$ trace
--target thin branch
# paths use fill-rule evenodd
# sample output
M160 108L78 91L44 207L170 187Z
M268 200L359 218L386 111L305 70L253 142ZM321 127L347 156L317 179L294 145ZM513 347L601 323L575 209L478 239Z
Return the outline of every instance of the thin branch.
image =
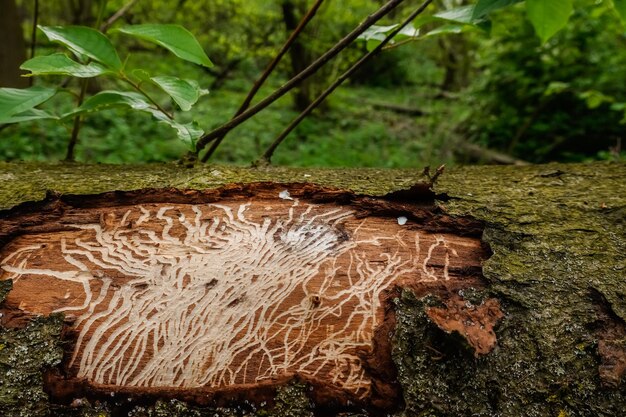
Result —
M276 67L279 62L297 38L302 31L314 16L324 0L317 0L302 18L297 26L272 61L271 61L262 74L255 82L245 99L233 117L237 117L249 107L252 100L260 88ZM207 152L202 159L202 162L206 162L213 154L228 133L226 132L218 137L216 137L211 147Z
M368 28L374 24L396 7L404 1L402 0L390 0L373 14L369 16L358 26L330 49L297 75L292 78L264 99L228 122L222 125L200 138L196 146L196 153L200 152L208 143L233 129L271 104L296 86L302 81L312 75L349 45Z
M363 65L367 61L373 56L380 52L385 46L389 42L406 26L426 9L433 0L426 0L423 4L409 15L401 24L388 34L382 42L375 48L361 58L339 77L283 130L271 145L267 149L257 163L263 164L270 162L273 154L276 149L301 121L306 117L317 107L338 87Z
M119 19L124 16L127 12L138 0L131 0L121 8L114 14L105 22L100 26L99 30L104 33Z
M81 114L74 116L73 128L72 129L70 140L68 144L65 160L67 162L74 162L75 159L74 150L78 141L78 136L80 131L81 125ZM83 102L85 97L88 84L88 79L83 79L81 85L81 89L79 97L77 103L77 107L81 106Z
M142 89L140 85L134 82L125 76L124 74L122 80L126 82L138 92L144 96L162 113L167 116L171 121L175 118L168 112L154 99L144 90Z
M404 45L415 41L416 41L421 39L416 37L411 37L395 43L391 44L388 45L383 48L384 51L393 49Z

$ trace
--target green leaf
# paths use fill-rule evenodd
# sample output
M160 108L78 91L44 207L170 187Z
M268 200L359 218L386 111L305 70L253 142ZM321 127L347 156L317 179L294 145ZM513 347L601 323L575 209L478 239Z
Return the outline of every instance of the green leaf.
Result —
M496 10L500 9L519 3L524 0L479 0L475 6L473 11L472 18L474 20L482 19L490 13Z
M214 66L192 33L180 25L168 24L143 24L139 25L125 26L115 30L131 36L157 44L167 49L180 58L206 67Z
M93 112L110 108L121 107L129 107L135 110L142 111L150 114L159 121L165 123L176 130L178 137L189 145L191 149L195 149L196 142L205 132L194 123L183 124L170 119L164 114L152 106L140 93L107 90L109 91L103 91L87 99L79 108L72 112L63 115L63 118L68 118L80 114Z
M527 14L529 19L533 25L537 34L544 43L566 25L573 10L572 0L526 0Z
M109 108L118 107L129 107L136 110L147 111L147 109L151 108L151 104L141 94L133 92L125 92L121 91L105 90L85 100L82 105L73 111L63 115L63 118L73 117L78 114L94 112Z
M358 39L365 40L367 50L371 51L377 47L399 24L393 24L395 25L381 26L374 25L369 28L358 37ZM391 39L390 44L410 38L418 38L419 34L419 30L410 25L403 28Z
M151 81L151 76L146 70L140 69L133 69L131 73L132 73L133 77L134 77L141 82L147 82Z
M31 109L51 98L56 93L56 89L35 86L26 89L0 88L0 120L6 120L13 116Z
M393 25L385 26L373 25L366 29L362 34L358 36L358 40L359 39L367 41L371 40L382 41L387 35L391 31L399 25L395 24Z
M101 63L112 69L119 71L122 67L122 63L115 49L109 39L102 33L92 28L81 26L56 26L52 27L39 26L50 41L58 43L66 47L80 58L83 54Z
M605 103L612 103L616 100L612 97L606 95L599 91L595 90L589 90L583 92L577 95L582 99L585 100L586 104L589 109L595 109Z
M615 9L618 13L622 21L622 22L626 24L626 0L613 0L613 5Z
M205 132L199 127L195 121L190 123L185 124L179 123L166 117L164 114L158 111L150 111L156 119L166 124L175 129L178 137L180 139L188 145L190 150L194 152L197 141Z
M434 29L422 36L425 38L430 37L448 34L459 34L465 32L469 30L476 30L473 26L469 25L463 25L447 24L449 25L444 25Z
M439 19L458 23L469 24L475 24L479 19L474 19L474 12L475 6L470 5L468 6L464 6L448 10L436 14L433 16Z
M24 62L20 67L21 69L31 71L29 76L42 75L67 75L82 78L87 78L99 76L109 72L103 65L93 62L86 65L81 64L71 59L63 53L51 54L53 55L35 57Z
M9 117L5 119L0 120L0 124L20 123L20 122L36 120L43 119L58 119L58 117L39 109L33 108L26 111Z
M198 83L192 80L185 80L170 76L157 76L150 79L171 97L183 111L188 111L197 101L202 95L208 94L208 90L200 89Z
M554 81L549 83L546 89L543 94L545 96L551 96L555 95L560 94L570 89L570 84L568 83L558 81Z

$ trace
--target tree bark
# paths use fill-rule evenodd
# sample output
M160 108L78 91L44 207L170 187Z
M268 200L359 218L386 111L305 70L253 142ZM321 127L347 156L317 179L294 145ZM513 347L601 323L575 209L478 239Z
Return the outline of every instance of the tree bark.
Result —
M21 20L19 16L15 0L5 0L2 4L2 13L0 13L0 31L2 42L0 42L0 87L24 88L28 86L28 79L20 76L24 73L19 68L22 63L26 60L26 47L21 25Z
M171 165L123 167L0 163L0 300L0 376L0 412L4 415L120 415L295 415L468 415L599 416L620 415L626 407L626 280L626 163L460 168L442 174L433 185L428 174L409 170L321 170L277 168L262 170L212 166L186 169ZM227 362L216 369L218 351Z

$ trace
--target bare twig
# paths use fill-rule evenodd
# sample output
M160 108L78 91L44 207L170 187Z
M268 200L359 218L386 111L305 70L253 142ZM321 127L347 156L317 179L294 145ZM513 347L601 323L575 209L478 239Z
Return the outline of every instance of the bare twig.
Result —
M225 134L262 110L284 95L302 81L312 75L349 45L368 28L374 24L396 7L404 1L402 0L390 0L378 10L369 16L358 26L330 49L297 75L292 78L264 99L228 122L222 125L200 138L196 146L196 153L200 152L208 143Z
M314 16L324 0L316 0L309 10L302 18L299 23L272 61L271 61L262 74L255 82L245 99L233 117L237 117L249 107L252 100L260 88L292 45L302 31ZM210 158L226 136L228 132L226 132L215 138L211 147L202 158L202 162L206 162Z
M75 147L78 142L78 136L80 131L81 125L81 114L74 116L73 128L72 129L70 140L68 144L65 160L67 162L73 162L75 159L74 151ZM88 84L88 79L83 79L81 85L81 89L79 97L77 103L77 107L80 107L83 102L85 97Z
M266 164L270 162L273 154L276 149L301 121L306 117L317 107L338 87L363 65L364 63L383 49L387 43L393 39L399 32L426 9L433 0L425 0L422 5L410 14L403 22L387 35L383 41L375 48L361 58L339 77L283 130L271 145L267 149L257 163Z
M119 19L124 16L125 13L139 0L131 0L110 17L107 21L100 25L99 30L104 33Z

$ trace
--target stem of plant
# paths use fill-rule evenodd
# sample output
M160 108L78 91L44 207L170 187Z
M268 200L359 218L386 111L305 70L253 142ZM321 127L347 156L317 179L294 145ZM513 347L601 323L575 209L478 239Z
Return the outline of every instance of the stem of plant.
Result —
M233 117L237 117L249 107L252 100L260 88L292 45L302 31L314 16L324 0L317 0L302 18L297 26L274 58L266 68L260 77L255 82L245 99ZM228 133L228 131L219 136L213 141L212 145L202 158L202 162L207 162Z
M161 112L165 115L171 120L175 118L168 112L155 100L144 90L140 86L140 85L134 82L122 74L120 79L128 83L134 89L145 97Z
M67 162L74 162L75 159L74 150L78 141L79 132L80 132L82 116L79 113L74 119L72 131L69 143L68 144L65 160ZM89 82L89 78L85 78L81 80L81 91L77 103L77 107L81 106L84 100ZM107 0L101 0L95 27L98 28L102 21L107 2Z
M227 133L265 108L294 88L302 81L314 74L324 65L348 46L360 35L371 26L403 2L403 0L390 0L375 12L368 17L352 31L330 49L297 75L292 78L264 99L259 102L228 122L222 125L200 138L196 146L196 154L205 148L207 144L222 135Z
M386 36L384 40L375 48L361 58L339 77L286 127L278 136L255 164L269 164L276 149L284 140L298 125L307 116L317 107L337 88L374 55L378 54L397 34L429 6L432 0L426 0L423 4L408 16L402 23Z
M66 162L74 162L75 158L74 151L76 145L78 141L78 137L81 126L81 114L74 117L72 133L68 144L67 151L65 159ZM81 89L80 94L77 101L77 107L81 106L83 102L85 97L89 79L85 78L86 79L81 80Z
M381 50L385 51L390 50L418 40L420 39L418 38L412 37L414 38L409 38L393 44L387 45Z

